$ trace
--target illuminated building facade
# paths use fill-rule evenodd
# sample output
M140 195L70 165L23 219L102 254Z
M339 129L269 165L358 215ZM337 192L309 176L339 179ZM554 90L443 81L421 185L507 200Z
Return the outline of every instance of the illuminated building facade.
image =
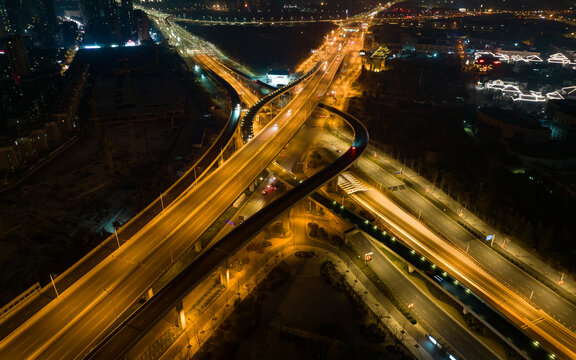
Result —
M18 83L21 77L29 73L30 64L23 39L22 35L12 35L5 38L4 41L4 45L6 53L9 58L10 66L11 70L14 80Z

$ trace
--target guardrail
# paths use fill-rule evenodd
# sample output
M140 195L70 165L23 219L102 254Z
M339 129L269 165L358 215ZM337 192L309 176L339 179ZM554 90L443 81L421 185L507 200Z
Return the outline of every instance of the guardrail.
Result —
M30 300L32 296L38 295L41 289L40 283L38 282L32 286L24 291L8 303L1 308L0 309L0 319L6 315L11 311L21 306L26 302Z

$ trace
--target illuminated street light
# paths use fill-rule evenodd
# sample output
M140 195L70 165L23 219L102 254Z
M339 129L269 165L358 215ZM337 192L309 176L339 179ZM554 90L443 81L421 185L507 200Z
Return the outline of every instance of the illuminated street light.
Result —
M48 275L50 276L51 282L54 288L57 298L59 298L59 294L56 287L53 277L53 275L52 274Z
M117 229L114 227L113 226L115 236L118 246L118 248L120 248L120 244L119 239L117 232Z

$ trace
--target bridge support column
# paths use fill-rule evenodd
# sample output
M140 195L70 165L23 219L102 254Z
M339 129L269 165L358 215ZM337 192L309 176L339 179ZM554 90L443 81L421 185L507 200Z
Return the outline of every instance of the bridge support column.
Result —
M309 200L309 207L308 209L311 214L315 213L316 209L317 206L315 202Z
M347 244L348 244L350 240L349 240L351 236L352 236L360 232L357 228L353 228L349 230L348 230L343 233L344 242Z
M202 250L202 246L201 241L196 241L195 245L194 243L195 249L196 252L200 252Z
M328 182L326 186L327 186L328 191L335 192L339 191L338 190L338 177L334 177Z
M176 306L176 310L178 314L178 327L182 329L185 329L186 327L186 315L184 310L182 301L179 301L177 305Z
M223 265L221 265L219 270L220 276L220 284L226 287L228 287L229 282L230 278L230 273L227 264Z

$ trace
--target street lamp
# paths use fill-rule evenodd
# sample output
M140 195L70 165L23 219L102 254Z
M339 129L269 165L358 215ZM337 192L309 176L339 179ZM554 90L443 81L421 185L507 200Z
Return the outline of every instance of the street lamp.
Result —
M51 274L49 274L51 281L52 284L54 288L57 298L59 298L59 294L56 287L53 277L53 275Z
M115 236L117 242L118 248L120 248L120 244L118 235L117 230L115 227L113 227Z

